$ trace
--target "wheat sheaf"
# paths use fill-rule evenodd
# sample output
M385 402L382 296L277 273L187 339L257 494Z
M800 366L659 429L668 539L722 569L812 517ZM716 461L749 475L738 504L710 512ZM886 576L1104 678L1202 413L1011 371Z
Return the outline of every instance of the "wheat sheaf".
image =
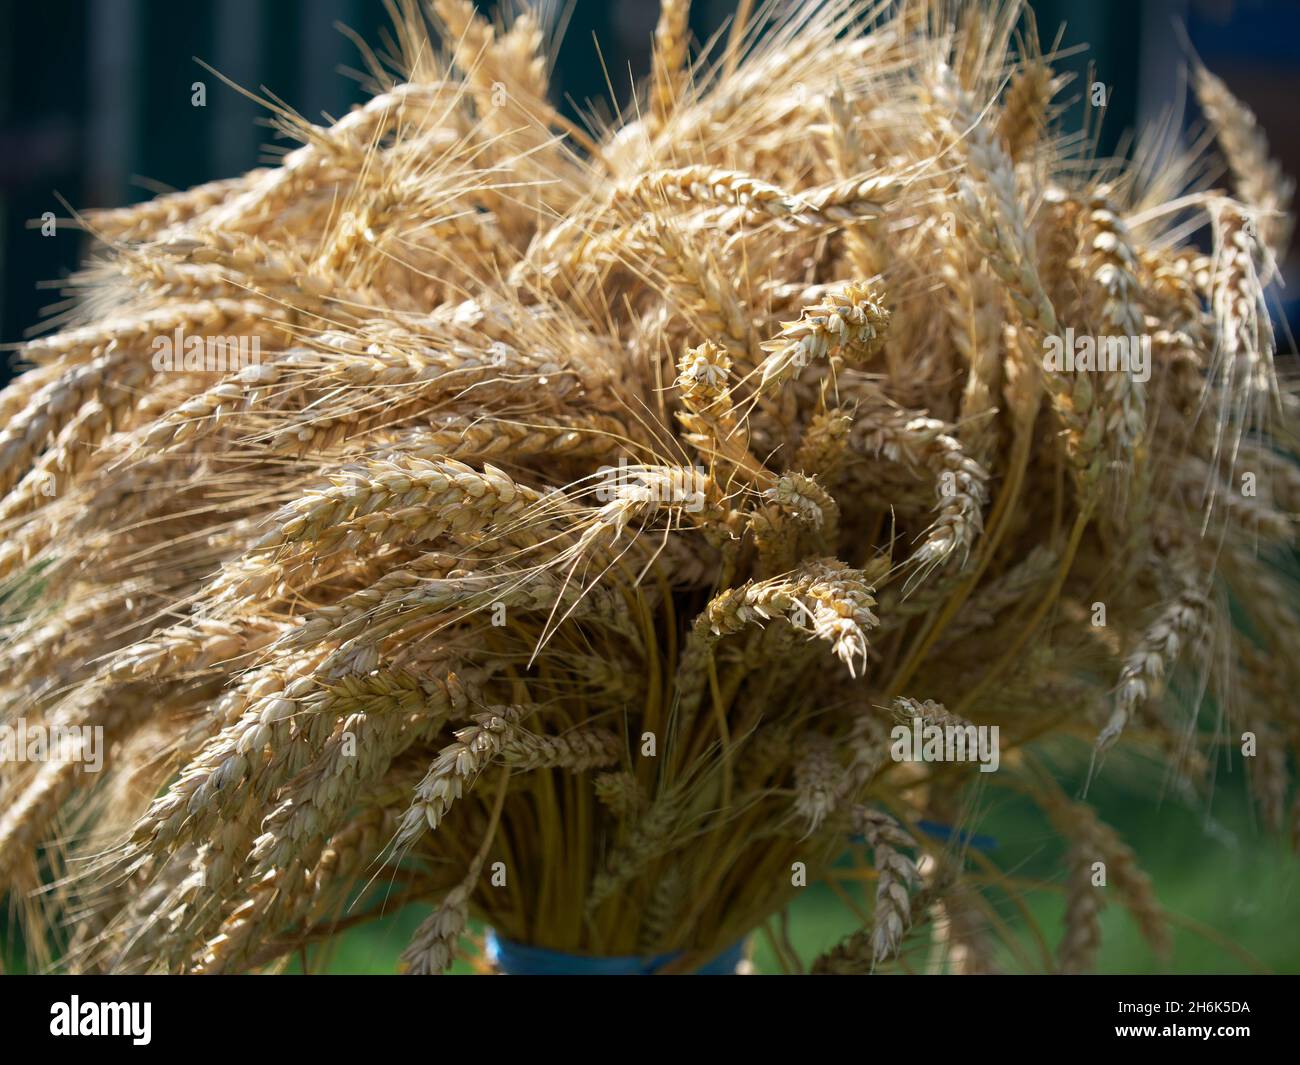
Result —
M1246 732L1259 746L1245 764L1268 824L1286 823L1300 665L1294 586L1285 574L1300 500L1295 393L1279 380L1265 294L1289 237L1291 192L1250 112L1199 65L1193 83L1212 133L1191 147L1157 129L1122 160L1095 159L1058 125L1066 88L1021 4L841 1L761 10L711 45L691 40L685 1L663 3L648 84L617 119L578 124L555 108L547 84L552 43L528 9L492 23L465 0L399 4L392 54L368 54L373 98L330 126L272 107L281 131L299 143L273 167L75 220L99 242L57 330L22 345L25 369L0 395L3 724L72 737L103 730L102 767L90 773L84 743L1 765L0 876L38 963L75 971L203 973L274 969L306 948L410 902L433 906L402 958L409 973L438 973L473 946L472 917L508 941L581 956L671 956L670 970L696 967L765 924L854 847L866 887L860 930L807 967L822 974L906 968L917 944L938 944L950 971L1090 967L1100 940L1093 862L1154 946L1168 942L1167 917L1133 853L1053 771L1064 751L1103 773L1164 772L1194 803ZM983 893L998 869L923 826L968 824L974 791L1032 797L1068 843L1065 937L1053 957L1006 951L1007 925ZM897 723L999 730L998 771L894 755ZM1133 340L1131 365L1051 358L1078 337Z

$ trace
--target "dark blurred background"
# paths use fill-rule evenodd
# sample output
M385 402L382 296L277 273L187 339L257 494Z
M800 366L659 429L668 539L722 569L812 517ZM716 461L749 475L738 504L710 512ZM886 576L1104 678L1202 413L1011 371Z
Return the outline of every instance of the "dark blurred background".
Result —
M390 21L380 0L0 0L0 342L14 343L36 326L56 294L37 285L58 280L75 266L83 247L75 231L46 238L27 224L47 211L66 217L58 195L76 208L121 205L253 167L272 138L258 106L197 65L198 56L239 84L255 91L264 86L310 119L340 115L364 96L357 82L343 71L360 66L357 49L336 26L345 24L373 44ZM1293 0L1042 0L1033 4L1045 46L1065 23L1065 42L1091 46L1061 64L1083 75L1089 63L1113 92L1100 146L1104 154L1115 147L1124 130L1170 106L1178 92L1183 50L1173 24L1181 20L1200 54L1258 114L1288 172L1300 175L1300 141L1293 136L1295 103L1300 96L1300 4ZM621 104L631 78L648 70L648 45L657 14L655 0L549 0L537 6L552 25L568 21L557 61L556 97L570 113L610 98L593 38L597 38ZM692 7L692 29L704 41L728 20L736 0L700 0ZM192 84L206 83L207 107L191 106ZM1077 96L1084 82L1080 76L1065 95Z

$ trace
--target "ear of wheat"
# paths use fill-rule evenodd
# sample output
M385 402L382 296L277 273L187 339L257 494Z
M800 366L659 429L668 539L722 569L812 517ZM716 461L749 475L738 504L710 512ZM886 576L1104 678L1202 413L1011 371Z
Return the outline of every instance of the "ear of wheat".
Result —
M995 937L977 870L917 827L958 817L973 767L891 758L891 709L920 728L999 728L1001 764L985 783L1034 796L1070 845L1065 970L1090 965L1099 933L1088 867L1109 860L1120 895L1153 943L1165 940L1158 901L1115 832L1060 794L1040 756L1045 743L1085 754L1131 746L1157 756L1195 794L1222 739L1250 730L1265 750L1252 781L1272 822L1284 818L1300 661L1294 598L1273 562L1291 546L1300 495L1294 395L1278 381L1264 292L1289 225L1290 192L1245 107L1208 73L1197 82L1237 185L1172 187L1198 160L1173 154L1160 165L1091 165L1054 126L1059 79L1015 3L813 4L740 30L716 53L692 47L685 2L664 3L645 95L623 118L596 132L574 126L549 103L543 34L530 14L492 25L465 0L433 0L423 14L405 5L393 67L373 64L374 98L330 127L276 112L300 146L275 167L85 218L104 249L76 282L81 299L55 331L22 347L28 369L0 395L4 725L104 736L104 772L90 775L75 744L53 759L1 765L0 886L23 905L29 941L72 970L226 972L264 967L398 902L434 905L403 957L413 974L445 969L475 914L510 941L590 956L677 955L685 968L718 954L792 901L801 869L826 877L851 837L869 853L875 883L863 929L813 965L821 973L887 967L938 912L955 969L987 970ZM1066 336L1142 338L1150 365L1096 369L1044 358ZM255 364L213 364L213 340L256 340ZM1218 695L1218 726L1202 728L1182 691ZM1184 242L1198 223L1215 241L1209 257Z

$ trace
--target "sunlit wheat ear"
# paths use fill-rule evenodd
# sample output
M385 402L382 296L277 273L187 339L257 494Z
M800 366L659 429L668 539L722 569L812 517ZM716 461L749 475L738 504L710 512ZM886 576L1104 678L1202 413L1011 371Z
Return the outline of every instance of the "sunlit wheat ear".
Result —
M1194 86L1197 98L1217 137L1243 202L1257 213L1256 223L1261 240L1274 257L1281 257L1288 247L1293 227L1291 212L1296 183L1283 172L1278 162L1271 156L1268 141L1253 112L1234 96L1222 80L1198 63L1194 67Z

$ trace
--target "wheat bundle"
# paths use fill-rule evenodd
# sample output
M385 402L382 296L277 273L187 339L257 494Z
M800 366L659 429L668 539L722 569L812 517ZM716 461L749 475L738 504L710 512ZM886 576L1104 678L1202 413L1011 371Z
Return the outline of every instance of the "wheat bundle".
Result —
M1090 868L1098 860L1153 944L1168 935L1156 895L1119 836L1055 783L1044 745L1095 755L1103 772L1127 748L1161 760L1191 794L1205 789L1228 740L1254 735L1253 785L1272 823L1286 818L1287 748L1300 734L1288 693L1300 686L1296 610L1274 560L1290 549L1300 496L1294 397L1279 384L1264 294L1289 229L1290 190L1246 108L1204 70L1195 83L1236 184L1217 187L1210 154L1155 135L1125 160L1095 160L1058 128L1063 84L1017 3L827 2L754 19L713 48L693 48L682 0L663 4L649 84L628 113L591 133L549 102L546 37L528 11L493 25L464 0L402 8L393 56L372 56L373 99L328 127L276 110L283 131L302 142L276 166L84 220L105 249L77 280L78 302L57 331L23 346L29 368L0 395L4 723L61 737L53 757L4 764L0 886L23 905L32 942L72 970L212 972L258 969L406 901L434 904L403 957L413 974L445 970L475 914L506 940L587 956L674 956L689 969L748 935L832 866L852 838L875 872L862 930L813 963L814 972L861 972L893 963L916 930L941 913L952 969L987 970L1003 931L978 889L993 872L922 829L959 820L973 783L1033 796L1070 844L1063 970L1088 968L1099 940ZM990 774L929 740L994 736ZM94 727L103 728L102 772L87 772Z

